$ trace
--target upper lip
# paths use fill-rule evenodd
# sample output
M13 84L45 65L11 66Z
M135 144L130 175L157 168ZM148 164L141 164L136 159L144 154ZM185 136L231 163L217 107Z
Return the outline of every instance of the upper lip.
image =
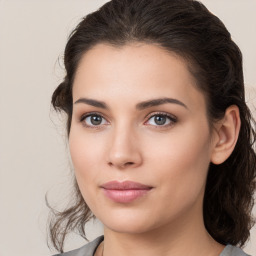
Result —
M118 181L111 181L106 183L105 183L102 185L101 186L102 188L112 190L135 190L150 189L153 187L151 186L145 185L137 182L129 181L120 182Z

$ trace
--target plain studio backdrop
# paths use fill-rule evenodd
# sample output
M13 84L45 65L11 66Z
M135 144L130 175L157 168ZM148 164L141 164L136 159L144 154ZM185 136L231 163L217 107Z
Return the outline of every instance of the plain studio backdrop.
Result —
M65 126L62 119L53 112L50 107L51 94L63 77L62 61L63 51L69 34L82 17L95 10L107 1L103 0L43 0L0 0L0 208L0 256L34 256L53 255L54 251L50 252L46 243L46 225L48 210L45 204L44 197L48 191L50 203L60 207L64 205L70 193L72 175L65 137ZM245 81L248 101L251 109L256 102L256 0L202 0L204 4L223 21L231 33L233 38L243 52ZM87 233L89 240L93 239L102 233L101 223L88 223ZM74 234L68 238L65 250L70 250L78 247L86 242ZM244 250L249 254L256 255L256 227L251 232L251 238Z

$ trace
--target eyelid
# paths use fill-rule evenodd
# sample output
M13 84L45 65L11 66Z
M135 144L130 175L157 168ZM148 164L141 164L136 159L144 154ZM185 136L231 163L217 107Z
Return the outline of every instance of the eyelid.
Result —
M88 128L97 129L103 128L101 127L105 125L107 124L93 125L89 125L84 122L85 119L90 116L95 115L99 116L103 119L106 120L107 123L110 123L104 116L102 113L93 111L94 112L88 112L83 114L79 119L80 122L84 124L82 125Z
M166 112L153 112L146 116L146 122L144 122L144 124L148 122L151 118L158 115L160 116L164 116L170 119L170 123L166 125L155 125L145 124L148 125L152 126L155 128L165 128L173 125L178 121L176 116ZM94 129L99 129L106 125L107 124L93 125L88 125L83 122L86 118L93 115L97 115L106 120L108 124L110 123L106 117L101 113L96 111L92 111L94 112L88 112L83 114L79 119L80 122L86 127Z
M152 112L154 113L150 113L146 118L147 118L146 122L147 122L153 117L158 115L160 116L164 116L170 119L170 123L166 125L150 125L153 126L155 128L165 128L173 125L178 121L177 117L173 115L166 112Z

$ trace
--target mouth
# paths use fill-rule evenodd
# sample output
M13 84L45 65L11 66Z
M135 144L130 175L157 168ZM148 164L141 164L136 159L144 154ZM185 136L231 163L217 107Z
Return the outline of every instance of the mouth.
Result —
M105 195L106 196L113 201L119 203L128 203L133 201L147 194L153 187L139 183L130 181L119 182L117 181L111 181L99 186L102 188Z

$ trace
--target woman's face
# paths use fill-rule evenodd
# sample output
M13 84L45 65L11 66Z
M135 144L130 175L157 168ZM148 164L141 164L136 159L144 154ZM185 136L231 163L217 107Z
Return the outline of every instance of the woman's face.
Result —
M131 44L118 48L103 44L98 44L84 55L79 65L74 82L73 93L73 114L69 139L70 150L78 185L86 202L96 217L102 221L106 228L119 232L136 233L144 232L169 225L173 226L182 223L190 222L202 217L202 204L206 178L212 152L211 136L206 114L206 104L204 96L196 87L195 82L184 61L180 58L155 45L154 44ZM144 185L135 184L123 181L129 181L139 183Z

